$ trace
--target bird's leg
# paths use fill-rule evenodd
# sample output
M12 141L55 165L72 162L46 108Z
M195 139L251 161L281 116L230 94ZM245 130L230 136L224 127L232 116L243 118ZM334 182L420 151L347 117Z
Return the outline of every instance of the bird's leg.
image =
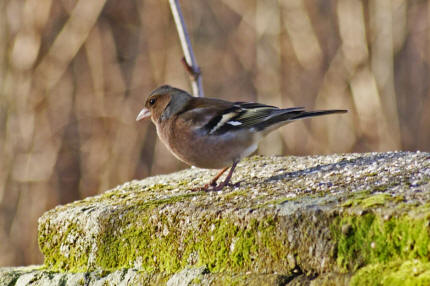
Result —
M216 183L217 181L222 175L229 167L226 167L220 171L208 184L206 184L202 187L195 189L197 190L201 190L208 191L210 188L211 187L215 188L216 187Z
M219 191L223 189L229 182L231 178L235 168L238 163L238 161L234 161L227 176L224 181L216 186L213 186L213 191ZM226 168L222 170L222 172L218 177L224 172L228 168Z
M199 191L209 191L211 186L212 187L211 191L219 191L225 187L229 182L231 178L235 168L238 163L238 161L234 161L227 176L223 182L216 186L216 182L229 167L227 167L223 169L207 184L205 186L194 189L192 190Z
M222 176L222 174L230 167L226 167L220 171L210 182L208 185L208 186L212 186L215 187L216 185L217 180Z

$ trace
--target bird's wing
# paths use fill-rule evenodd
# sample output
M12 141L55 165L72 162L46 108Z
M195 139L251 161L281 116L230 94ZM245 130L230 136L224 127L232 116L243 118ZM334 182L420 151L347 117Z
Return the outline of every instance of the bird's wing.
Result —
M297 119L328 114L346 112L343 110L332 110L312 111L308 112L304 110L304 107L295 107L282 109L274 106L257 103L239 102L231 102L217 99L207 98L194 98L181 116L190 122L199 130L210 135L220 135L232 131L237 131L242 129L246 129L257 132L263 130L269 132L276 127L278 123L284 122L286 123Z
M228 110L232 110L234 103L222 100L210 98L193 98L183 111L176 115L181 118L184 123L194 127L196 129L200 129L208 133L218 119L223 114Z
M221 110L206 124L205 128L209 134L220 134L234 130L247 129L252 129L259 130L263 129L266 125L265 123L269 124L272 118L276 118L281 114L303 112L303 107L298 107L286 109L280 109L276 107L268 105L257 103L235 102L228 108Z

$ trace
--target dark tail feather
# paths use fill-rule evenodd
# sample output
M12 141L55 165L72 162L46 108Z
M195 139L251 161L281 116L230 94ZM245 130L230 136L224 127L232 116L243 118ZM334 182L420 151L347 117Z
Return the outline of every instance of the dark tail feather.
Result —
M293 109L280 109L277 115L273 116L257 125L256 126L257 129L262 130L268 127L270 132L270 126L274 125L278 123L283 122L287 123L289 121L311 117L339 113L346 113L348 110L325 110L309 111L305 111L300 109L296 109L292 108Z
M306 111L298 112L295 114L287 113L286 119L287 120L293 120L300 119L317 116L332 114L337 113L345 113L348 111L346 110L320 110L318 111Z

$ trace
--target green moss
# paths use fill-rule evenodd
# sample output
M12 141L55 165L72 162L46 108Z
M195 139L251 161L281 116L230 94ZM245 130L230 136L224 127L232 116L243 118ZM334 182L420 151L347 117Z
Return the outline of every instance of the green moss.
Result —
M265 202L260 204L255 207L256 209L260 208L264 208L270 205L279 205L288 201L292 201L297 199L295 198L284 197L282 198L266 201Z
M79 272L100 269L107 271L112 271L124 268L136 267L150 273L156 272L173 273L191 265L199 266L205 264L210 272L228 271L245 271L259 267L266 267L265 263L276 264L275 269L288 269L288 263L279 258L288 252L287 245L283 240L274 239L278 223L274 217L267 217L262 220L253 220L239 224L233 224L229 218L222 218L209 216L200 219L198 225L186 225L182 227L177 226L185 223L182 216L163 215L156 210L156 216L152 215L153 209L162 205L171 205L178 201L183 202L201 194L197 192L153 201L147 201L142 204L135 205L128 210L121 209L121 218L111 222L110 217L120 218L120 214L105 217L99 217L98 225L104 229L98 233L101 237L96 238L97 245L88 245L86 250L73 248L69 243L66 249L54 244L63 241L67 241L69 237L78 237L80 231L77 225L71 223L65 232L61 234L57 238L40 236L40 244L45 257L45 264L51 268L58 271ZM95 256L89 256L96 249ZM52 231L45 233L56 233Z
M197 277L195 278L188 284L193 285L201 285L202 283L201 277Z
M157 191L161 190L159 191L169 190L173 189L173 186L165 184L157 184L150 186L150 191Z
M255 259L260 255L279 256L283 245L262 240L269 238L275 227L275 221L269 219L264 222L251 221L247 226L232 225L228 219L217 220L212 222L206 221L199 225L198 230L190 230L185 234L177 232L174 226L177 222L168 222L162 218L163 223L169 230L169 235L162 236L156 225L142 219L143 227L138 230L131 229L117 237L109 235L101 244L101 248L97 256L103 258L96 263L106 269L116 269L120 267L130 267L133 261L141 261L140 267L145 271L154 271L168 273L173 273L186 267L192 255L197 257L196 265L206 265L211 272L248 270L252 268L253 264L259 262ZM274 244L273 249L267 247ZM271 258L275 260L280 257Z
M430 265L429 260L430 256L429 209L427 205L422 205L402 215L395 215L382 217L371 211L360 216L348 215L337 217L333 222L331 228L333 236L337 244L337 264L345 271L356 272L351 280L351 285L430 285ZM400 197L395 197L385 194L378 194L365 198L355 198L343 206L360 206L365 210L372 207L384 204L388 201L404 199ZM407 210L410 206L398 203L396 209Z
M237 191L230 192L223 195L223 198L227 200L233 199L234 198L238 196L245 196L249 194L249 190L235 190Z
M372 264L362 268L351 278L350 285L373 285L402 286L422 285L423 286L430 285L430 263L417 260L407 260L405 261L395 261L387 263L380 263Z
M255 231L258 231L259 227L258 223L256 221L252 221L248 227L240 227L232 224L227 220L222 220L213 225L213 230L208 233L202 239L203 243L199 243L198 248L198 252L201 260L200 262L208 265L208 269L212 272L217 272L235 269L237 270L242 268L251 265L253 256L257 254L257 248Z
M427 260L429 253L429 245L430 241L428 225L428 220L424 218L418 219L412 218L406 215L395 217L385 220L371 212L362 216L352 216L338 217L332 226L332 232L337 242L337 261L338 265L345 269L352 270L356 270L362 266L375 263L385 263L397 259L404 260L417 258L418 259Z
M377 194L369 196L369 197L362 200L360 205L365 209L379 205L383 205L387 202L386 201L393 199L392 198L390 194L382 193L381 194Z
M151 209L155 207L160 205L171 204L189 199L198 196L205 194L204 190L199 192L196 192L179 195L167 197L168 198L161 199L145 200L147 201L141 203L138 207L138 209Z
M54 271L62 269L67 269L69 271L68 266L70 263L74 265L79 265L74 272L77 272L85 270L85 266L87 262L87 258L85 255L81 255L82 250L70 246L66 249L62 249L54 244L58 241L65 239L72 239L72 237L77 237L76 233L78 229L76 224L72 223L69 223L66 229L63 233L49 232L52 236L46 236L39 234L39 245L41 246L41 250L43 254L49 253L49 257L45 255L45 265ZM42 233L46 235L46 232Z
M353 198L347 200L341 205L344 207L360 207L364 209L370 208L379 205L383 205L388 201L393 200L393 198L390 194L384 193L373 194L369 191L364 191L354 194Z

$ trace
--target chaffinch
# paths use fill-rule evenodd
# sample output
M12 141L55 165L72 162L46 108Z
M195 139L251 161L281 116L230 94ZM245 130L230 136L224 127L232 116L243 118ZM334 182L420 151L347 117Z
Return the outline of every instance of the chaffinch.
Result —
M178 159L188 164L202 168L215 169L223 169L202 189L209 190L211 186L213 190L218 191L228 184L236 166L241 159L250 155L257 149L259 141L270 132L294 120L335 113L345 113L347 110L333 110L305 111L303 107L281 108L258 103L238 102L231 102L219 99L193 97L187 92L167 85L163 85L152 91L146 101L145 106L137 116L136 121L150 117L155 125L159 138ZM219 178L229 167L231 169L223 182L217 185L216 183Z

